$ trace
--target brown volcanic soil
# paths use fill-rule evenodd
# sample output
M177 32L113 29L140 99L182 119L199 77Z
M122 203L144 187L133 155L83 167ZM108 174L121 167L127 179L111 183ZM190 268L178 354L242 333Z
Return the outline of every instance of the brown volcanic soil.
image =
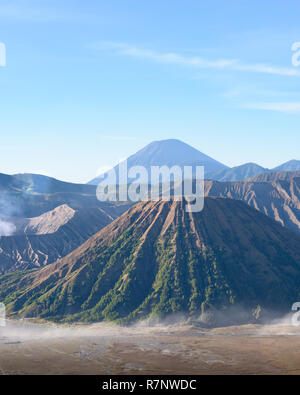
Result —
M19 337L13 330L10 336L3 335L3 328L0 328L0 374L94 374L147 374L151 375L170 374L258 374L262 375L283 374L300 374L300 355L298 351L300 344L300 330L296 327L282 326L261 326L251 325L204 330L185 325L145 328L118 328L100 324L89 327L77 327L73 329L43 328L34 332L35 341L29 331L23 330Z

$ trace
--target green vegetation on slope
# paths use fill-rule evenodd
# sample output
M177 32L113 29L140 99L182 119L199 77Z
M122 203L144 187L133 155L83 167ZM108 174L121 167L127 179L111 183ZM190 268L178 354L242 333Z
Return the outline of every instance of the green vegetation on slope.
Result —
M147 202L136 205L121 217L105 228L65 258L43 269L22 276L18 273L0 278L0 299L7 304L9 314L65 321L89 321L114 320L118 322L129 322L148 317L161 317L182 312L190 315L204 313L213 309L225 311L232 306L240 306L253 312L254 316L259 316L262 308L281 311L288 308L299 297L300 283L300 263L299 238L272 220L241 202L228 199L207 198L204 211L200 213L190 214L185 211L185 202Z

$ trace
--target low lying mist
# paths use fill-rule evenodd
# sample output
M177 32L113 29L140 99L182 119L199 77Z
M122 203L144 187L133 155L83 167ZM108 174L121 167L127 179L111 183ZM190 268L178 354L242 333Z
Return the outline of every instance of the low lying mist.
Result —
M207 316L213 312L207 312L205 316L201 315L192 317L192 318L180 313L167 316L163 319L151 318L126 326L121 326L111 323L104 322L92 324L59 325L47 322L45 323L33 323L28 320L7 320L6 327L0 327L0 343L4 341L20 342L33 341L41 341L49 339L70 338L94 338L113 339L143 337L149 337L158 335L169 336L167 335L180 336L202 336L221 335L226 333L227 336L244 335L264 337L265 336L291 336L300 336L300 326L296 326L292 324L292 312L281 317L274 319L270 318L260 322L245 322L241 321L249 316L249 313L239 308L233 308L226 313L222 311L213 311L215 325L207 323Z
M20 210L20 206L17 199L12 199L10 195L6 195L5 193L1 193L0 200L0 237L3 236L9 236L13 235L16 231L16 227L14 223L9 217L19 214Z
M0 219L0 237L3 236L10 236L14 234L16 230L16 226L11 222L8 222Z
M69 325L58 325L50 323L31 323L26 320L7 320L6 327L0 327L0 342L8 339L21 342L25 341L42 340L64 338L90 338L94 337L113 338L127 337L159 333L167 333L181 329L185 325L181 322L170 324L166 322L157 322L155 325L145 321L140 323L128 326L119 326L112 323L100 323L87 325L83 324Z

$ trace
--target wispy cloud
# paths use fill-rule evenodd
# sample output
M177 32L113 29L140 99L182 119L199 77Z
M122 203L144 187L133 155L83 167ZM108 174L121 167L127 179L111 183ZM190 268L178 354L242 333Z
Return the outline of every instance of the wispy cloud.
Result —
M6 47L4 43L0 43L0 67L5 67L6 65Z
M289 68L279 67L261 64L255 64L251 65L243 64L237 64L235 68L236 70L253 72L260 73L272 74L286 76L300 76L300 72L295 68Z
M138 47L124 43L108 42L101 42L91 45L92 48L100 50L109 50L114 52L119 55L148 59L159 63L174 64L195 67L193 68L210 69L226 69L230 70L278 75L287 76L300 76L300 71L295 68L289 68L279 67L261 64L247 64L243 63L238 59L225 59L209 60L202 57L191 57L185 56L172 52L161 53L156 51L138 48Z
M258 110L273 111L277 111L277 112L294 114L296 113L300 113L300 102L272 102L268 103L250 103L242 105L242 108Z
M196 67L199 68L224 68L232 65L237 62L235 59L227 60L223 59L219 59L214 61L210 61L200 57L188 57L177 54L172 52L164 53L160 53L155 51L143 49L130 45L124 43L106 42L102 42L91 45L91 47L95 49L108 50L112 50L121 55L148 59L159 63L176 64Z
M32 23L37 22L43 23L44 22L81 20L81 21L88 18L89 20L93 16L85 13L76 13L76 10L74 10L66 12L64 7L58 7L56 3L56 5L51 4L51 2L44 2L44 5L41 1L31 0L24 1L16 0L11 0L7 1L2 0L0 6L0 20L19 22L28 22Z

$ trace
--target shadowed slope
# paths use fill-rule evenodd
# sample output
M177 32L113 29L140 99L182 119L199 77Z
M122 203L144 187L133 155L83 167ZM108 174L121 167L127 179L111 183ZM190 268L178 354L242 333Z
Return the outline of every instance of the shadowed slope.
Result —
M259 176L252 180L240 182L225 182L221 183L216 181L207 181L205 184L205 195L226 198L242 200L251 206L272 218L295 233L300 235L300 177L295 173L274 173L272 174Z

